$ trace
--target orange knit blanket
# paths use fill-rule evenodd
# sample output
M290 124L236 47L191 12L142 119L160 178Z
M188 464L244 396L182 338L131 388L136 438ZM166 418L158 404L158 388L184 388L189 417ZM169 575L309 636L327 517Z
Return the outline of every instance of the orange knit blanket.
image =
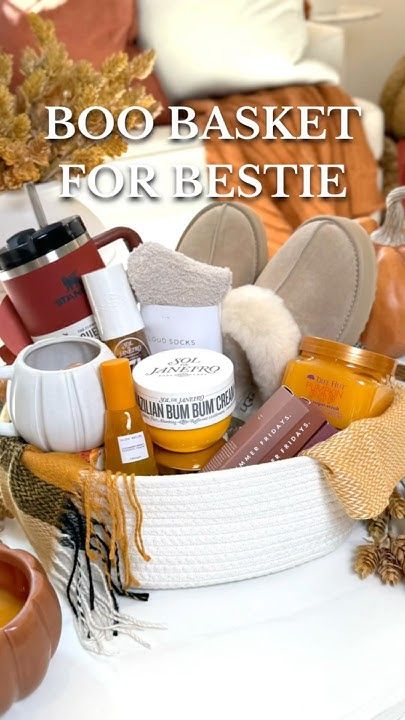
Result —
M286 176L286 192L289 198L277 199L270 198L275 191L275 176L269 173L261 177L263 188L261 195L254 199L240 199L258 212L267 228L269 253L273 254L300 224L313 216L325 214L356 218L370 214L382 207L383 203L377 184L377 165L367 141L361 119L355 113L350 114L349 130L354 139L338 141L334 138L341 132L338 114L334 113L329 117L320 117L318 134L327 129L326 140L269 141L259 138L252 140L220 140L215 133L205 142L208 164L232 164L235 171L228 177L227 186L220 190L224 193L239 186L238 169L245 164L261 165L265 163L278 164L344 164L346 168L345 183L347 187L347 198L316 198L320 189L319 176L314 173L311 190L316 197L307 199L299 198L302 191L302 179L290 172ZM196 110L197 120L201 127L205 126L214 105L218 105L224 119L229 127L235 127L235 115L238 108L247 105L259 108L257 120L264 132L263 106L293 106L293 110L283 119L283 123L294 136L300 135L300 119L299 106L354 106L354 102L340 87L328 85L291 86L269 90L263 90L248 94L234 94L223 98L194 100L185 102ZM246 127L240 127L241 132L246 134Z

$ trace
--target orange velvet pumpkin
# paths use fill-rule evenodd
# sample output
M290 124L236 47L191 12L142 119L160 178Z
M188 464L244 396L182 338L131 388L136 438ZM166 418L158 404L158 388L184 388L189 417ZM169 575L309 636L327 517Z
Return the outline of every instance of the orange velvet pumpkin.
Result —
M398 358L405 355L405 245L404 214L402 201L405 197L405 187L400 187L391 192L387 198L387 215L383 226L371 234L376 249L378 272L376 296L370 318L362 337L362 343L367 349Z
M51 659L55 652L59 642L61 630L61 613L58 599L39 562L27 552L12 550L0 543L0 587L11 592L24 601L23 607L17 615L0 630L0 716L16 701L25 697L38 687L46 673Z
M405 246L397 248L381 246L377 246L378 279L376 299L371 313L370 318L362 339L365 346L371 350L398 358L405 355Z

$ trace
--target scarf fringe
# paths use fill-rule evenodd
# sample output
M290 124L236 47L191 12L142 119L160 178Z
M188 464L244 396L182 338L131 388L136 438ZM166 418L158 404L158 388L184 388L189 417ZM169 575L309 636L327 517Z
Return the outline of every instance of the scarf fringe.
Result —
M137 496L135 477L100 472L92 468L82 470L69 482L58 484L56 468L54 485L35 476L22 462L26 446L20 439L0 439L0 519L13 512L25 530L24 516L32 517L30 539L41 560L49 569L57 586L67 598L73 613L78 637L85 648L97 654L112 654L105 643L119 634L127 635L143 647L149 648L151 644L141 635L144 630L165 629L165 625L142 621L120 612L117 597L122 596L143 601L148 600L148 593L132 590L140 585L133 575L130 556L130 544L136 546L141 562L150 560L144 548L142 537L142 507ZM49 550L50 542L42 543L40 536L46 530L40 525L35 529L35 518L47 524L53 535L53 552ZM128 507L134 515L134 530L132 538L127 533L126 511ZM13 488L18 488L20 495L14 495Z
M91 560L96 561L97 549L94 548L94 528L101 525L109 529L107 541L108 553L108 560L105 564L105 570L108 576L110 572L110 566L115 567L117 560L117 547L119 547L124 573L123 584L125 588L134 587L139 587L139 582L132 574L130 565L129 542L123 499L125 495L135 517L135 524L133 541L141 558L147 563L151 558L145 551L142 535L143 510L136 493L136 480L134 475L127 475L113 474L108 471L103 474L104 482L100 482L100 472L92 469L80 472L82 484L82 496L79 500L83 506L86 523L85 541L86 553Z
M71 543L71 537L65 536L60 538L61 542L65 547L60 546L53 566L52 575L60 590L66 594L67 588L69 603L73 612L76 631L82 646L88 651L101 655L114 655L114 651L107 647L106 643L118 635L126 635L146 649L150 649L150 643L138 634L146 630L161 630L166 629L165 625L136 619L129 615L119 612L115 591L110 587L103 571L98 565L88 560L85 551L73 552L64 548Z
M119 612L117 596L124 596L144 601L148 599L148 593L134 592L128 589L128 581L132 581L132 575L128 571L128 559L127 545L120 542L122 534L127 530L123 517L112 522L114 511L111 502L106 503L102 485L94 481L100 478L99 474L90 473L92 489L92 501L87 503L86 517L82 516L80 498L70 499L61 522L61 527L57 555L54 562L55 578L59 579L73 611L77 633L81 643L88 650L97 654L112 654L105 646L105 642L120 634L127 635L143 647L150 648L150 644L137 633L146 629L165 629L165 625L140 621ZM122 581L120 569L124 565L124 578ZM92 509L97 519L87 513ZM108 494L115 493L110 484Z

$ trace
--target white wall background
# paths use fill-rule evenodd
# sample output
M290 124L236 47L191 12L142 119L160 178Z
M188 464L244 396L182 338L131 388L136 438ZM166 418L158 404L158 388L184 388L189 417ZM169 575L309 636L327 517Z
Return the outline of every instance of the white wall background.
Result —
M346 57L346 70L344 84L345 88L353 95L360 96L377 102L384 83L394 64L401 56L405 56L405 0L345 0L344 4L356 6L362 5L377 6L382 10L382 14L379 18L362 22L341 25L345 29L347 50ZM314 0L313 5L321 10L323 3L329 0Z

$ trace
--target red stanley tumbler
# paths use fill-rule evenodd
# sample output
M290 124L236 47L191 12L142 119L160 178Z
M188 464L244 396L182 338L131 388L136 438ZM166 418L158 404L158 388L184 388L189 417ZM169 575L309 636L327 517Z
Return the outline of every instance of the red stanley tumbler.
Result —
M130 251L142 242L138 234L129 228L119 227L111 229L92 239L79 216L72 216L37 230L31 229L18 233L8 240L4 249L0 250L0 278L7 294L0 306L0 336L7 348L15 355L30 342L49 337L61 335L98 336L96 325L81 280L82 275L105 266L97 249L122 238Z

